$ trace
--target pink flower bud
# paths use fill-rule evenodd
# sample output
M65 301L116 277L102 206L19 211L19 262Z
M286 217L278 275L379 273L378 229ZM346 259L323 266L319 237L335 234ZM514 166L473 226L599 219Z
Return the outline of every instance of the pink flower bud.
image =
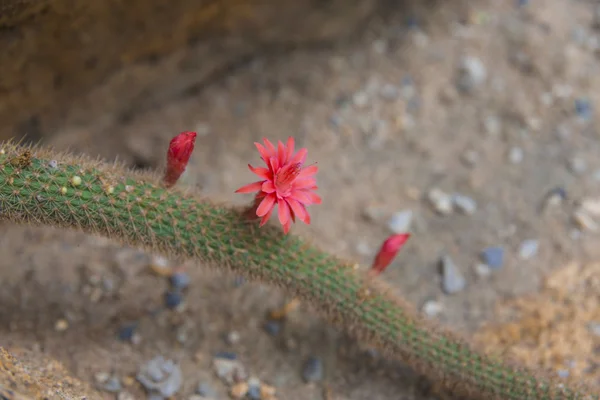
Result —
M184 172L189 160L194 149L195 141L197 135L196 132L185 131L174 137L170 142L167 154L167 162L166 171L163 180L164 184L168 187L173 186Z
M398 252L403 246L409 238L410 234L407 233L403 234L396 234L391 236L384 242L375 258L375 259L371 268L371 272L375 274L379 274L384 271L394 258Z

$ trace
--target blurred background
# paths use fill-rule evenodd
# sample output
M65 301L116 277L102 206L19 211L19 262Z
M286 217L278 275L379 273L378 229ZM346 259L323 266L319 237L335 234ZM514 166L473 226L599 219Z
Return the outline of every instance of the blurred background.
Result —
M369 266L382 241L391 233L409 231L414 234L384 277L425 315L470 337L480 346L511 355L529 366L546 369L558 377L572 376L600 388L600 169L597 121L600 86L600 7L592 0L477 1L305 0L204 0L148 1L0 0L0 140L13 138L124 163L135 169L162 169L169 140L184 129L198 132L196 148L182 184L195 187L202 195L234 204L246 204L252 197L232 193L253 178L246 165L259 162L253 141L294 138L309 151L307 161L319 163L318 185L323 204L311 207L312 223L291 228L330 251ZM14 384L31 398L44 393L48 398L153 399L306 399L383 400L444 398L429 381L334 330L302 304L283 320L269 319L268 312L287 303L285 293L192 264L183 264L78 233L3 224L0 236L0 313L2 345L18 359L0 351L0 391Z

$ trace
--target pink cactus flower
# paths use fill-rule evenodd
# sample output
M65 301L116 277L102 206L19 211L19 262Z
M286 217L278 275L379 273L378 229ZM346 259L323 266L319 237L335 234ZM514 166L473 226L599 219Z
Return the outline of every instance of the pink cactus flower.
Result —
M402 234L391 235L388 239L385 240L376 256L371 268L371 273L377 275L383 272L395 257L398 252L410 237L410 234L406 233Z
M254 167L248 164L249 169L262 179L237 189L235 193L248 193L257 192L255 199L256 215L261 218L260 226L264 225L270 218L276 205L278 206L278 219L283 226L284 234L288 233L292 222L296 222L296 218L307 224L310 224L310 216L306 208L309 204L321 204L321 198L314 192L317 188L314 176L318 172L318 167L313 165L305 167L303 165L306 159L307 149L302 148L294 155L295 142L293 137L289 137L286 146L279 140L277 148L267 139L263 138L264 146L259 143L254 143L267 167Z
M177 135L170 141L167 156L167 164L165 174L163 180L164 184L168 187L174 186L185 170L195 146L196 132L185 131Z

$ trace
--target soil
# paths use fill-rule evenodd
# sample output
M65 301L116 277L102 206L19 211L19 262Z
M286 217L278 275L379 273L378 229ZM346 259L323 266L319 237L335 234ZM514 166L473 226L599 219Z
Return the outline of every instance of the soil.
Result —
M308 162L319 164L318 182L323 204L311 207L312 224L293 226L293 232L310 237L332 252L359 260L367 269L382 241L390 234L389 219L398 211L413 210L412 237L384 277L419 308L432 300L442 305L434 319L471 335L488 323L503 323L510 318L495 311L501 300L538 293L546 276L567 264L587 265L600 258L597 235L591 222L583 228L573 220L582 200L599 198L600 143L594 117L598 117L600 33L593 20L595 5L585 1L547 0L525 4L491 1L474 2L463 10L449 3L416 14L413 28L403 15L391 15L372 22L356 41L322 49L297 50L284 56L260 56L203 89L132 113L125 120L104 115L82 123L78 114L45 144L111 160L118 158L137 168L162 168L168 140L183 129L199 132L192 161L181 184L196 186L205 196L241 205L251 198L233 191L254 179L246 164L259 162L253 141L286 139L291 134L308 152ZM372 400L433 398L431 383L416 376L399 363L386 361L332 329L303 305L291 313L277 337L264 332L265 314L288 301L284 293L195 265L169 263L188 272L192 280L182 309L166 310L163 303L168 280L152 271L153 255L117 246L101 238L48 229L3 225L0 243L2 289L0 293L3 348L26 348L56 359L80 379L95 387L100 373L113 373L123 381L120 398L146 398L143 389L134 379L139 367L159 354L180 364L184 381L175 398L188 399L201 381L209 383L222 399L230 388L215 376L212 361L216 351L235 352L250 375L277 387L277 398L288 400L319 399ZM426 197L432 188L473 198L478 206L473 214L436 212ZM443 290L439 263L442 255L450 255L466 280L466 288L448 296ZM466 92L457 87L459 65L465 55L479 59L486 77L477 83L477 71L472 71L473 86ZM523 347L523 361L554 369L571 358L587 362L575 346L562 352L562 360L545 363L538 347ZM326 360L325 381L315 384L302 381L302 365L311 354ZM585 314L569 323L584 326L600 322L598 290L590 290ZM502 246L505 256L501 269L481 268L480 252L488 246ZM520 244L529 238L539 241L539 251L529 260L519 258ZM549 192L560 187L567 199L540 210ZM585 352L599 351L600 339L591 329L580 332L589 340ZM123 326L136 321L134 341L118 339ZM590 358L590 368L577 368L577 373L600 387ZM571 273L572 278L598 283L598 268L586 274ZM126 89L108 81L111 94ZM535 298L536 310L543 309L545 302ZM89 115L101 115L101 110L88 110ZM231 332L240 336L231 344ZM101 391L109 399L118 395Z

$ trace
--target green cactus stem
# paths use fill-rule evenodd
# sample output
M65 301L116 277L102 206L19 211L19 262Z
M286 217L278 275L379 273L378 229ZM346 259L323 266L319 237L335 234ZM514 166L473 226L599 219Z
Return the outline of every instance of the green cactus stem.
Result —
M194 260L216 268L228 268L250 279L281 287L290 294L312 305L332 322L346 329L360 339L380 348L387 354L401 360L450 392L474 399L523 400L598 400L600 396L575 382L555 380L502 359L497 359L480 352L459 336L423 318L404 300L395 295L377 278L372 279L358 269L355 263L343 260L294 235L283 235L279 227L269 225L259 228L257 223L243 217L243 211L203 199L197 193L162 187L158 176L129 171L120 165L111 165L46 149L21 147L13 143L4 143L0 152L0 214L3 219L15 222L75 229L91 234L102 235L130 246L142 248L168 256Z

